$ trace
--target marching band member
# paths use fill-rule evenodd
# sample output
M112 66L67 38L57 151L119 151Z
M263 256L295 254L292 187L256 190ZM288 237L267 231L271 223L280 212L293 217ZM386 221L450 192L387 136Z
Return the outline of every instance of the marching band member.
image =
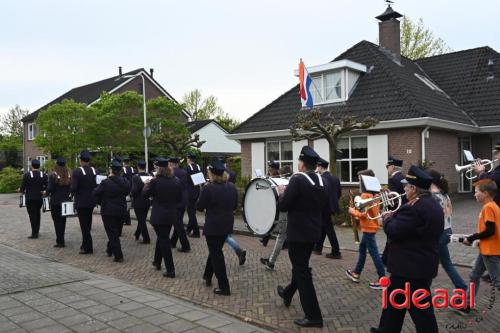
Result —
M279 172L280 166L279 162L272 160L271 160L267 162L268 169L267 174L268 177L279 177ZM260 241L264 247L267 247L267 245L271 237L271 234L273 230L271 230L268 234L264 235L260 240ZM261 262L264 263L263 260L266 260L263 258L261 258ZM270 270L274 268L269 266ZM286 230L286 225L285 228Z
M207 244L209 252L203 277L207 286L211 286L211 280L214 273L218 281L218 288L214 288L214 293L226 296L230 296L230 288L225 265L223 250L222 250L227 237L233 233L234 217L234 212L237 208L238 194L234 184L226 180L228 176L223 163L217 159L209 166L208 175L211 182L202 189L197 206L198 211L205 211L205 222L203 231Z
M93 191L93 194L101 208L100 212L108 240L106 252L109 257L114 256L114 262L123 262L123 255L119 237L119 233L123 219L127 212L127 206L126 197L130 192L130 182L124 177L120 177L120 173L122 169L122 163L115 159L111 161L110 172L107 178L102 181Z
M388 173L389 178L388 183L389 190L392 192L396 192L400 194L404 194L405 192L403 184L400 182L406 177L402 171L403 160L399 160L392 156L389 156L386 166ZM405 195L402 199L402 205L408 201Z
M131 192L132 204L138 223L137 228L134 234L137 241L142 234L142 244L150 244L150 238L146 222L147 216L151 203L149 199L144 197L142 190L143 190L144 184L140 176L151 176L145 171L146 166L146 162L141 160L137 164L138 173L132 177L132 187Z
M124 156L122 161L123 163L122 172L122 176L127 179L127 180L130 184L133 176L136 172L133 167L129 166L130 159L128 156ZM127 211L123 219L123 225L131 225L130 211L127 208ZM120 234L121 236L121 232L120 230Z
M228 182L235 184L236 183L236 179L237 177L236 172L232 171L227 165L227 158L225 157L221 157L220 159L223 164L224 164L225 170L225 171L228 175Z
M41 216L42 200L42 194L47 185L47 176L40 170L40 161L34 158L31 162L31 171L24 174L19 191L25 195L26 206L30 221L31 227L31 236L27 237L30 239L37 239L39 234Z
M328 258L333 259L341 259L341 254L338 241L332 221L332 215L333 215L339 212L339 200L341 196L341 187L339 178L333 174L332 176L328 170L329 162L321 158L318 163L317 170L319 172L323 179L328 196L328 205L326 206L322 216L323 217L322 232L320 240L315 247L314 253L320 255L322 254L323 244L327 235L331 246L331 253L324 255Z
M277 208L282 212L287 212L287 227L288 251L292 267L292 278L290 283L287 287L278 286L277 290L278 294L283 300L285 307L289 306L295 293L298 289L300 296L300 301L306 318L294 320L295 324L304 327L323 327L322 316L315 290L309 265L309 260L315 244L321 238L322 212L327 203L327 199L321 176L315 173L316 168L319 158L318 154L309 146L304 146L301 151L298 164L299 173L292 176L286 189L282 186L278 187L281 192Z
M444 216L442 208L432 197L429 190L433 179L426 172L415 166L411 166L407 175L402 181L408 202L394 213L390 212L383 216L384 230L388 239L386 250L384 255L387 271L391 273L389 285L386 290L389 296L394 289L404 289L407 281L410 285L410 296L416 289L425 289L431 295L430 288L433 278L437 276L439 260L438 251L438 242L444 227ZM383 332L388 333L397 333L401 331L407 309L395 309L389 301L387 308L383 309L378 328L371 328L371 333ZM409 311L418 333L434 333L438 332L436 319L432 305L424 310L411 306ZM395 299L398 304L402 303L403 295L398 294ZM431 303L431 296L420 301Z
M461 289L465 291L468 289L466 284L460 275L456 270L451 260L448 248L448 244L450 241L450 236L452 233L452 207L451 200L448 194L448 183L442 174L434 170L429 170L428 173L432 178L432 185L431 183L430 191L433 197L440 205L443 210L444 218L444 230L439 241L439 260L441 265L457 289Z
M46 192L50 197L51 214L53 221L56 234L56 243L53 247L65 247L65 238L66 216L62 216L62 202L66 202L70 200L70 182L71 182L69 170L66 166L66 162L64 158L60 157L57 158L55 167L53 172L48 179L48 184Z
M276 229L278 234L272 251L269 258L260 258L260 262L265 265L267 270L274 270L275 264L280 253L283 248L284 250L287 246L286 240L287 236L286 232L287 228L286 212L280 212L279 216L279 220L276 226L273 230ZM279 169L279 175L284 178L289 176L293 173L289 166L285 166Z
M173 175L173 171L169 166L168 159L162 158L158 158L156 164L157 168L157 172L155 176L150 182L146 183L143 189L143 194L146 199L152 197L152 208L150 221L157 235L157 240L156 244L153 264L157 270L161 270L161 262L163 258L166 269L164 276L170 278L175 278L175 269L169 237L172 226L178 221L178 205L183 201L182 185L179 179Z
M498 193L498 188L495 182L490 179L482 179L474 184L475 188L475 197L477 201L483 205L477 226L477 232L466 238L462 243L466 245L471 245L475 240L479 240L479 253L469 276L471 281L475 283L475 293L479 291L480 279L483 273L488 270L493 286L500 290L500 207L492 200Z
M188 199L187 212L189 220L186 230L187 234L194 238L200 238L200 233L199 226L197 221L196 212L196 203L199 197L200 193L200 185L194 185L190 176L201 172L201 168L196 162L196 155L192 153L187 155L187 164L186 171L188 175ZM192 235L189 234L192 232Z
M91 158L91 153L85 150L80 153L80 167L74 170L71 179L71 186L70 188L71 194L74 198L74 205L76 209L80 225L82 236L82 243L79 254L93 254L93 247L91 234L92 220L92 215L95 204L95 200L92 193L94 188L96 187L96 176L97 174L95 168L89 166Z
M496 168L489 172L485 172L485 167L478 160L473 167L474 172L479 175L479 179L492 179L496 184L498 189L500 187L500 164L498 164ZM496 142L493 152L494 154L494 158L500 161L500 140ZM499 190L494 198L495 203L500 206L500 192Z
M185 169L179 168L180 158L176 157L172 157L168 159L169 161L169 167L173 170L173 175L179 179L181 183L182 187L182 196L183 200L178 204L178 214L177 212L178 221L174 225L174 231L172 234L170 242L173 249L176 247L177 241L179 239L181 244L181 248L177 250L180 252L188 252L191 250L189 241L184 227L183 220L184 215L186 208L188 200L188 175Z
M346 271L347 276L354 282L359 283L362 270L363 270L366 258L366 251L368 251L376 268L379 279L385 275L385 269L379 253L375 236L379 228L379 219L370 219L369 216L378 216L380 213L380 208L378 205L368 209L366 212L362 212L353 207L349 207L349 214L359 219L361 228L363 235L359 247L359 255L357 263L354 269ZM360 176L363 175L375 177L374 172L370 169L358 171L358 175L360 178L360 190L362 199L372 199L378 192L371 192L366 189ZM377 281L368 284L371 289L382 289L377 279Z

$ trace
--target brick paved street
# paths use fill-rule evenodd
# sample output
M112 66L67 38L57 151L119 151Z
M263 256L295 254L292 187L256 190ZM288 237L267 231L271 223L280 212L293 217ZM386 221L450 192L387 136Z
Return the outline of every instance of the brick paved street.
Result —
M344 270L353 266L358 255L354 252L345 250L343 259L336 261L317 256L313 256L312 263L315 283L326 325L323 330L299 330L293 324L293 320L303 315L297 296L288 310L283 306L276 294L276 286L288 282L291 270L286 250L278 260L276 272L267 272L257 260L271 251L272 241L267 248L262 248L256 238L238 235L237 239L244 248L248 249L247 265L240 267L234 254L226 247L225 252L232 293L230 297L215 296L210 288L205 287L201 279L207 252L204 239L190 239L193 250L187 254L174 253L177 278L173 280L165 278L150 265L154 246L138 244L134 239L135 221L131 227L125 227L122 242L125 258L124 264L113 263L104 253L106 238L99 216L95 214L92 232L94 240L94 256L83 256L77 254L81 238L77 218L68 219L66 238L67 247L63 249L52 248L55 238L50 213L43 214L41 233L39 240L28 240L29 224L26 211L17 207L17 195L0 195L1 214L0 219L0 243L88 271L112 277L137 286L160 292L240 318L267 328L285 332L367 332L371 326L376 326L380 315L380 304L381 292L369 289L366 285L377 277L372 262L368 258L361 284L354 284L345 278ZM478 298L478 313L465 318L447 310L438 310L437 314L442 332L494 332L500 328L499 305L495 305L491 311L481 312L487 305L490 290L484 285ZM455 204L455 230L464 233L470 220L475 220L480 207L466 200L463 206ZM338 228L342 248L354 248L351 230ZM452 289L449 280L441 270L433 288L441 287ZM463 258L466 265L473 253L468 254L462 249L453 247L453 258ZM467 330L445 329L461 322L468 325ZM407 315L404 332L413 332L413 326ZM463 278L467 276L470 268L458 267ZM467 324L467 320L477 320L479 323ZM245 332L238 330L230 330L227 332ZM482 320L476 318L483 313Z

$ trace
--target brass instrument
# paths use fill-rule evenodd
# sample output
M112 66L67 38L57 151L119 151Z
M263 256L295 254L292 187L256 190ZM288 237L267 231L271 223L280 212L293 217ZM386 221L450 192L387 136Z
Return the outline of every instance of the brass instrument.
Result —
M356 218L351 215L350 217L351 219L351 223L353 230L354 236L354 240L356 244L360 244L360 240L358 230L359 222ZM352 190L349 190L349 201L350 199L349 206L353 208L355 199L354 198L355 196Z
M476 161L469 164L462 166L457 165L459 164L455 164L455 168L458 173L459 173L465 172L465 176L468 180L472 180L476 178L477 178L477 176L473 174L473 169L474 165L479 161L481 165L486 166L484 167L489 166L489 169L485 172L490 172L493 168L494 163L498 161L498 159L496 159L492 161L487 159L482 159L484 160L476 160Z
M400 208L402 203L402 198L407 194L400 194L396 192L385 191L381 191L379 196L373 198L367 199L363 199L359 196L354 197L354 207L358 210L365 212L367 212L372 208L381 205L380 215L375 216L371 216L367 213L368 219L372 220L376 220L381 218L385 213L390 212L394 213ZM392 207L396 207L392 209Z

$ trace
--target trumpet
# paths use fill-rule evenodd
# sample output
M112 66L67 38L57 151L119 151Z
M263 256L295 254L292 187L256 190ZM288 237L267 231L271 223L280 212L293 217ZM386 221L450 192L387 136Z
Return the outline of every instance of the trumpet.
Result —
M498 161L498 159L492 160L485 159L481 160L478 160L469 164L462 166L457 165L459 164L455 164L455 168L458 173L460 173L465 172L465 176L468 180L472 180L476 178L477 178L477 176L473 174L473 168L476 163L476 162L480 162L481 165L486 166L484 167L489 166L489 169L485 172L490 172L493 168L494 163Z
M376 216L372 216L368 213L367 215L369 220L376 220L382 217L384 213L390 212L394 213L400 208L402 203L402 198L407 194L400 194L396 192L382 191L379 196L369 199L363 199L359 196L355 197L354 202L355 208L359 210L364 212L368 212L372 208L381 205L381 213ZM396 206L393 210L389 208Z

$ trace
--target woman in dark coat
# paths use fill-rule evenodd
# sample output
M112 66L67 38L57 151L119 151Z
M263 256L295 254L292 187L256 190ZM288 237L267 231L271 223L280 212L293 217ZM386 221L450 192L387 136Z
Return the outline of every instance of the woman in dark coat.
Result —
M130 182L125 178L120 176L122 166L121 162L116 159L112 161L108 178L103 180L93 191L95 197L97 202L101 207L101 214L107 236L108 236L107 253L110 257L114 255L114 262L123 262L123 256L119 236L121 226L123 219L127 212L127 206L126 197L130 191Z
M158 170L154 178L145 184L143 191L144 198L152 198L152 208L150 221L157 235L157 239L153 264L157 270L161 270L161 261L163 257L166 270L164 277L175 278L175 269L172 255L169 235L172 227L178 217L177 212L177 207L182 201L182 186L179 180L173 176L173 172L168 166L168 160L163 158L158 158L157 163Z
M235 185L227 181L228 175L222 162L216 159L208 169L208 175L211 182L202 189L199 200L197 204L197 209L201 211L205 210L205 222L203 232L205 236L209 252L203 277L207 286L211 286L211 280L214 273L218 281L218 288L214 288L214 293L227 296L230 295L230 288L227 276L223 252L223 247L227 236L233 233L234 217L234 211L237 207L238 194Z
M45 194L50 196L51 215L52 217L56 234L56 244L53 246L61 248L65 247L65 238L66 216L62 216L62 203L65 202L70 201L70 183L71 183L69 170L66 166L65 158L59 157L56 162L53 173L48 177L48 185Z

